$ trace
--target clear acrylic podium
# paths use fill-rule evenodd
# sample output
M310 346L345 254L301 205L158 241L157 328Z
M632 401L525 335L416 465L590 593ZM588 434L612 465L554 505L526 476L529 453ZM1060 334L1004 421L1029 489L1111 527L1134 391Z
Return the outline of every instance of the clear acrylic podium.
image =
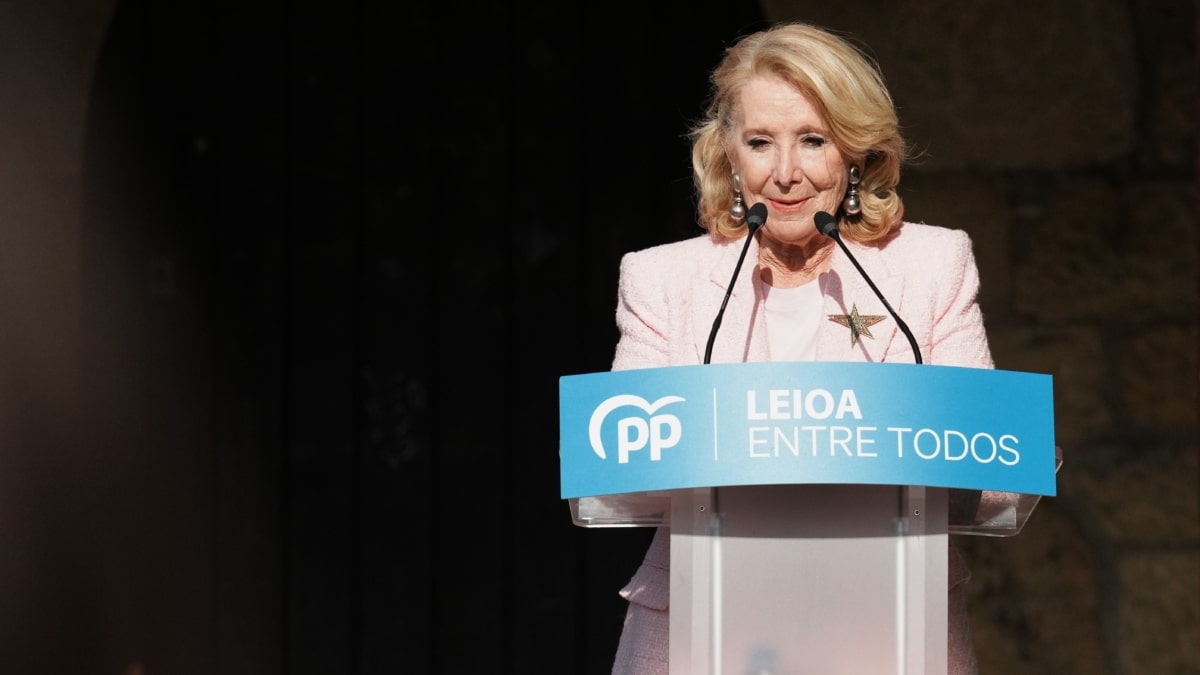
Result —
M916 485L883 485L876 474L860 484L843 474L839 483L807 482L792 475L777 480L753 478L754 484L708 484L677 489L567 498L575 524L585 527L669 526L671 531L670 612L670 675L945 675L947 668L947 592L950 533L1010 537L1021 530L1040 498L1038 494ZM594 452L611 467L614 459L597 446L600 425L594 412L589 422ZM564 416L564 449L572 422ZM701 399L697 394L683 394L678 401ZM1050 478L1060 462L1055 448ZM680 428L702 426L685 418ZM659 409L646 404L649 416Z
M911 486L846 485L776 485L721 487L569 499L574 523L584 527L671 526L670 658L672 675L710 675L872 674L941 675L946 672L948 534L1017 535L1039 500L1039 496L989 492L977 493ZM981 495L979 508L967 512Z

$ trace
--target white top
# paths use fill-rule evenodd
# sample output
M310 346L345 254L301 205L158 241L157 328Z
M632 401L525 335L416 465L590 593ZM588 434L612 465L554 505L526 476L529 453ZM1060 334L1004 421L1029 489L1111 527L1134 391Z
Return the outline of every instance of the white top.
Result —
M818 283L814 280L801 286L790 288L767 287L765 305L770 357L772 361L815 361L819 327L826 318L821 314L823 300Z

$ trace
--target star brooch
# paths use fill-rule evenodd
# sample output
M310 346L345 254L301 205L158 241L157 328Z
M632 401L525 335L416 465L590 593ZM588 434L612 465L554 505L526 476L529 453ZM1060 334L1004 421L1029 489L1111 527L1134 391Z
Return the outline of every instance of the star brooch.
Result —
M885 320L886 316L878 315L865 315L859 314L856 304L853 303L851 313L847 315L828 315L829 319L850 329L851 343L852 347L856 345L860 337L874 338L871 332L870 327Z

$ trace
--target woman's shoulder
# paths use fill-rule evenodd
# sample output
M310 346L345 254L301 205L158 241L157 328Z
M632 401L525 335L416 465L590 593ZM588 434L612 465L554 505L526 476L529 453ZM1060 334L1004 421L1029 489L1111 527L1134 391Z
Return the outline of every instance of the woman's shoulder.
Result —
M703 233L696 236L681 240L657 245L625 254L628 258L630 256L651 259L671 258L699 254L720 249L723 244L714 240L708 233Z
M921 223L904 222L892 236L877 245L886 258L906 262L912 265L925 265L929 261L940 262L964 259L971 256L971 242L967 233L961 230Z
M914 222L904 222L887 238L878 242L858 245L864 253L873 248L877 253L877 262L883 265L893 274L912 280L926 279L931 283L937 284L961 274L963 270L975 265L971 241L965 231Z
M668 272L677 273L691 269L698 269L710 264L714 257L720 255L730 243L716 241L707 233L683 240L659 245L625 254L622 259L622 269L648 269L657 270L661 273Z
M893 236L887 240L886 246L916 247L933 245L937 246L956 247L969 243L969 238L965 231L941 226L927 224L922 222L906 222L902 223Z

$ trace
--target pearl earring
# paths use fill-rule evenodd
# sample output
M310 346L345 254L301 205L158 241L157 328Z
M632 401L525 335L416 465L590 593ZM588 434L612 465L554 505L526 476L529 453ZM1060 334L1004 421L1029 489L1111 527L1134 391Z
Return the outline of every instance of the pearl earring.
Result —
M740 175L736 172L732 175L734 186L734 200L729 210L730 216L736 221L740 222L744 220L746 213L741 190Z

